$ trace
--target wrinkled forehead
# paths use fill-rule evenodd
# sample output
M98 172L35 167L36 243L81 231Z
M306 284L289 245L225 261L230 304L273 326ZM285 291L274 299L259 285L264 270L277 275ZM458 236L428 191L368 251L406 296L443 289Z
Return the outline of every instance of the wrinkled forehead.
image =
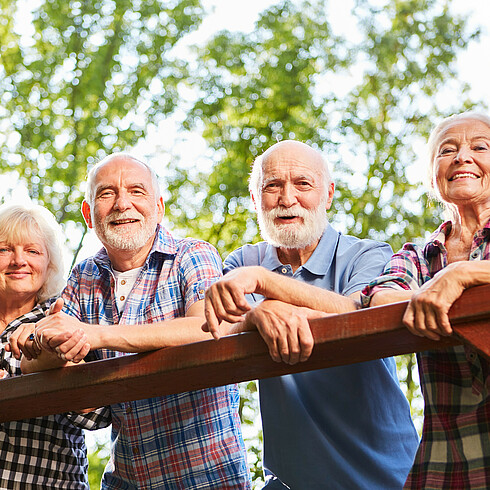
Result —
M153 185L150 172L146 166L131 158L127 157L118 157L107 161L98 168L94 178L94 185L95 189L102 188L111 185L121 185L136 184L150 190L152 189Z
M323 163L320 155L312 149L308 147L301 147L290 145L285 145L271 150L264 154L262 162L262 167L263 181L276 175L285 174L299 174L315 178L322 178L323 172Z
M441 129L436 139L436 147L447 140L458 139L471 139L483 137L484 138L490 138L490 127L482 121L469 117L464 119L460 119L451 122Z

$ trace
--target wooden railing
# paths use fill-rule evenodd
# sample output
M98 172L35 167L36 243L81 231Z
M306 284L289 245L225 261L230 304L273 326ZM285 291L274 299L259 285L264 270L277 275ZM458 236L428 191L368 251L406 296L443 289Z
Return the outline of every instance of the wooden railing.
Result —
M468 343L490 358L490 285L468 289L451 309L450 316L455 335L436 341L411 335L401 323L406 302L317 319L310 322L315 341L313 354L308 361L293 366L272 362L265 344L257 332L247 332L223 338L218 341L212 340L90 363L7 379L0 380L0 422L75 410L238 382L365 361L395 355Z

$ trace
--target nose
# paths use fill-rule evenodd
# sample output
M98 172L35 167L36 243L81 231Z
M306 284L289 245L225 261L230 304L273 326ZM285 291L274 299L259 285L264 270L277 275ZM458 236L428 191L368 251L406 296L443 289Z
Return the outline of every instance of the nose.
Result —
M24 251L18 250L14 250L14 252L12 256L12 264L15 266L19 267L27 264L27 262Z
M297 203L296 191L293 185L289 183L286 183L283 188L279 198L279 204L285 207L290 207Z
M455 162L460 164L469 162L472 160L472 156L470 148L466 145L462 145L459 149L456 155Z
M119 210L117 211L123 212L126 210L131 208L131 202L127 194L125 193L119 193L115 201L114 205L114 209Z

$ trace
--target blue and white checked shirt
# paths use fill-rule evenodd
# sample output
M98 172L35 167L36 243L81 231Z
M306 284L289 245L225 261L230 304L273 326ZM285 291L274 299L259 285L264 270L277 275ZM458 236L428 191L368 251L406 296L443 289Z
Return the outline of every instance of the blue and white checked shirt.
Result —
M219 387L112 405L112 445L111 458L102 480L102 489L251 489L238 412L239 394L236 384ZM156 240L126 302L123 312L118 312L114 292L114 280L109 259L105 249L74 267L63 294L67 313L86 323L107 325L112 324L137 324L161 322L183 316L192 304L204 298L205 289L221 276L221 261L215 249L208 243L191 239L176 240L162 227L158 226ZM103 349L95 352L97 359L105 359L127 354Z

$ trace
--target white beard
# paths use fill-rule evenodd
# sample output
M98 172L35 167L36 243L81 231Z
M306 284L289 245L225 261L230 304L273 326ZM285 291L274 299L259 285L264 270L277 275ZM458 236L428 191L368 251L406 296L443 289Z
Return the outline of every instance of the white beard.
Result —
M109 215L101 222L95 216L94 225L95 231L100 240L111 248L127 251L137 250L145 246L155 233L157 224L156 215L154 219L150 219L144 218L141 214L132 212L122 213L115 211ZM122 219L135 219L139 220L139 224L138 229L129 234L122 229L120 231L109 222Z
M321 237L328 222L326 212L326 200L323 200L316 209L310 211L299 206L292 208L286 208L279 206L269 211L259 210L257 215L260 232L263 239L272 245L279 248L298 249L303 249L318 241ZM298 216L303 218L303 223L293 224L282 224L278 225L273 221L279 216Z

